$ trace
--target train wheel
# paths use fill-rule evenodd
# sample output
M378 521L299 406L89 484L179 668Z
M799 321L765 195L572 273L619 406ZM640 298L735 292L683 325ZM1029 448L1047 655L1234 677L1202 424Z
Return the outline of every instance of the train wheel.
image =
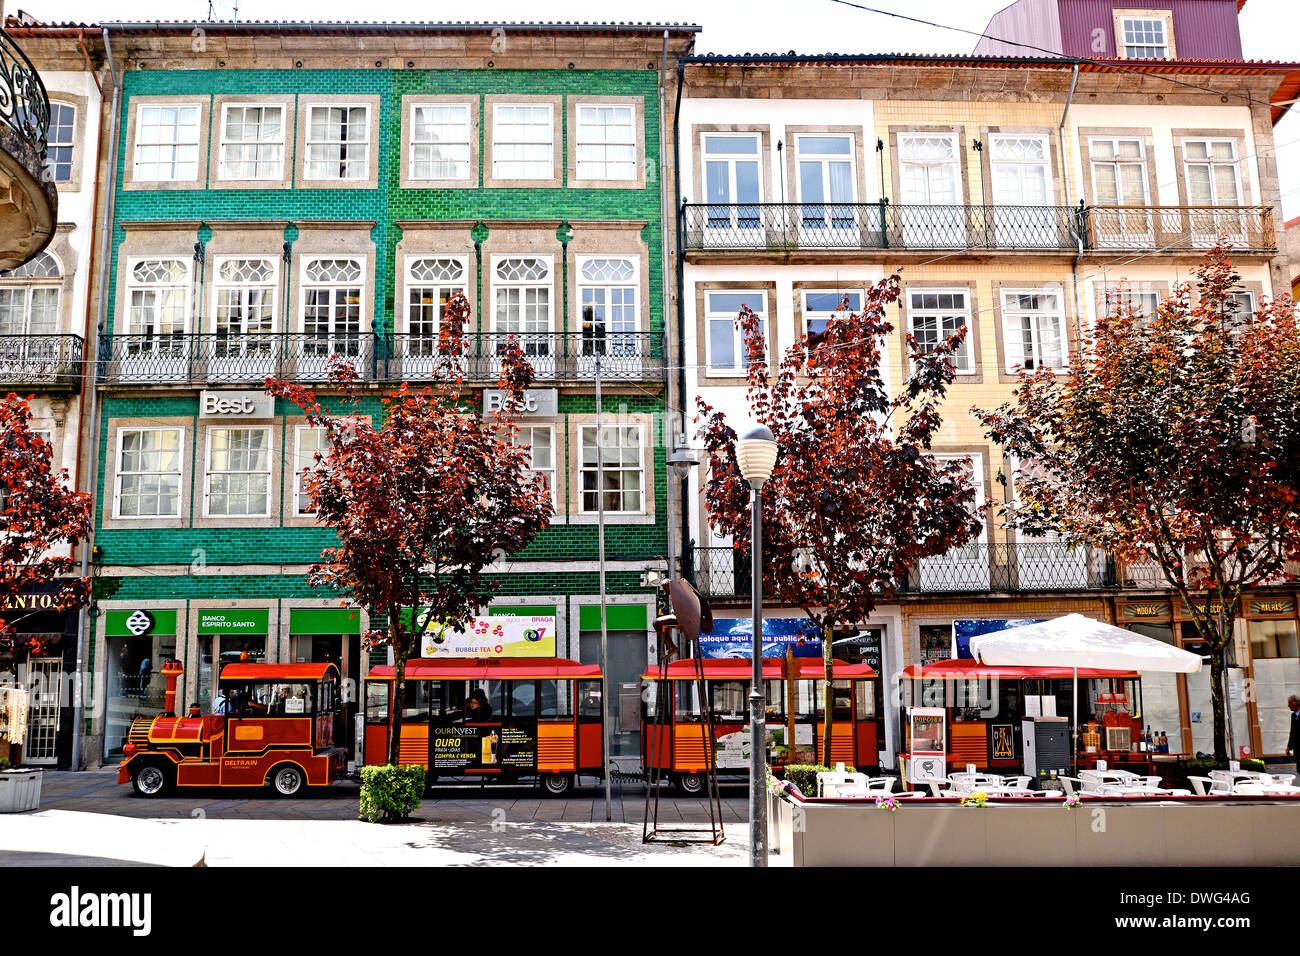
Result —
M701 773L683 773L676 776L675 783L680 792L688 796L696 796L704 792L706 782L705 775Z
M171 785L171 772L164 765L157 763L147 763L133 770L131 780L133 789L136 794L143 797L156 797L168 791Z
M272 786L278 796L289 798L301 795L305 791L307 784L306 778L301 768L294 764L282 764L274 769L269 778Z
M572 792L574 785L574 780L573 776L565 774L548 773L542 775L541 786L544 792L549 796L559 797L566 796Z

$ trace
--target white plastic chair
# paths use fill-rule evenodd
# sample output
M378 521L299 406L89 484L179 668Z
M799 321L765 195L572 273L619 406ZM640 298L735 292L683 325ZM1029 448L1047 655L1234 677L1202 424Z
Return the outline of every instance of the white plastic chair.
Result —
M1140 776L1138 779L1141 785L1147 788L1156 789L1162 789L1163 777L1154 775L1148 775L1146 776Z
M897 778L892 776L882 776L880 777L868 778L866 789L873 792L892 793L896 782Z
M1017 775L1004 777L1002 785L1004 789L1020 790L1028 790L1032 778L1028 775Z
M866 789L868 778L866 774L846 772L842 763L833 771L818 772L817 777L817 791L819 797L835 797L841 787L855 789Z

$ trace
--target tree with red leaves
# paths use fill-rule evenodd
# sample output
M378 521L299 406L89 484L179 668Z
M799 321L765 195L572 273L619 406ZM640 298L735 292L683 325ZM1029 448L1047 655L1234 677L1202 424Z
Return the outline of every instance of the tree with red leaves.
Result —
M1122 305L1100 318L1073 359L1067 376L1021 372L1014 400L992 411L974 410L988 429L988 436L1020 461L1039 465L1018 478L1018 504L1004 508L1009 524L1034 535L1052 531L1112 551L1121 561L1154 565L1190 610L1198 636L1209 649L1215 756L1227 760L1224 658L1245 589L1295 580L1295 562L1300 560L1300 327L1290 297L1264 305L1254 316L1241 317L1231 296L1241 280L1222 244L1209 252L1198 267L1199 301L1193 306L1188 285L1180 283L1151 316Z
M70 553L90 532L90 496L69 490L67 470L53 471L51 465L52 447L30 429L31 411L27 401L10 392L0 403L0 650L13 651L16 646L16 624L32 613L15 610L16 597L58 583L54 604L60 611L79 606L85 601L86 579L68 577L77 565ZM56 554L66 547L66 556Z
M406 663L431 625L463 629L488 602L496 586L483 572L496 560L524 548L549 522L553 507L545 479L529 472L530 449L518 445L516 419L533 372L512 336L499 350L500 388L507 394L503 407L485 418L462 386L469 301L457 292L445 307L437 348L439 388L414 391L405 384L385 402L383 425L375 427L355 412L343 417L326 413L311 389L282 380L267 379L267 392L301 407L310 425L326 430L329 450L303 471L303 485L320 523L337 531L340 545L325 550L308 575L311 585L346 592L356 605L369 608L387 622L387 631L371 630L367 643L391 645L394 665L392 727L387 762L398 764L402 716L406 698ZM358 396L354 370L341 362L331 367L331 379L355 407Z
M737 317L745 337L748 366L747 400L753 418L771 429L778 446L776 464L763 493L763 593L782 603L800 607L821 630L825 673L823 753L829 761L832 717L832 652L835 629L859 625L899 585L917 561L963 545L980 532L979 510L969 472L969 460L939 461L928 452L942 422L938 407L955 372L951 357L966 329L930 351L923 350L909 333L906 340L912 371L897 394L889 393L882 370L884 340L893 330L885 311L900 295L897 273L870 289L861 314L848 310L846 300L822 333L802 337L786 351L774 382L770 380L764 339L756 316L745 306ZM697 398L699 431L710 460L705 502L713 529L731 536L737 549L747 554L750 547L750 491L738 468L735 432L722 413Z

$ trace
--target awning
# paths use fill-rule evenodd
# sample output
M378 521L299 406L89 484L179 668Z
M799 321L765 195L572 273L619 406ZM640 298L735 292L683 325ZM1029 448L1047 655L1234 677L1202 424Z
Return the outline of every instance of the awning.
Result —
M228 664L221 669L220 677L221 681L234 680L261 680L266 681L321 680L331 675L338 678L339 674L337 666L331 663L264 663L241 662Z
M752 675L752 662L748 659L727 658L723 659L702 659L702 671L706 680L735 680L748 681ZM833 661L833 674L834 678L866 678L876 676L872 668L865 663L851 664L841 661ZM824 675L824 664L821 658L796 658L792 661L796 669L797 679L822 679ZM695 659L681 659L669 663L666 668L666 675L669 680L693 680L697 675ZM779 680L785 677L786 662L784 658L763 658L762 673L765 680ZM660 667L650 666L643 676L643 680L659 680L663 674Z
M555 658L515 658L511 659L491 658L421 658L408 660L405 671L406 679L494 680L507 679L554 679L601 678L601 672L598 664L584 664L567 659ZM372 679L392 680L395 668L391 665L378 665L371 668L368 677Z
M973 679L1070 679L1075 675L1075 668L1058 666L1049 667L1038 666L989 665L968 659L957 659L937 662L921 667L910 665L904 670L904 676L911 679L937 679L950 680ZM1089 679L1112 679L1135 678L1140 676L1136 671L1129 669L1120 670L1093 668L1078 668L1078 677Z
M1144 672L1192 673L1201 670L1202 661L1199 655L1132 631L1109 625L1075 613L1055 619L999 632L972 637L970 644L973 655L981 663L991 665L1080 668L1099 668Z

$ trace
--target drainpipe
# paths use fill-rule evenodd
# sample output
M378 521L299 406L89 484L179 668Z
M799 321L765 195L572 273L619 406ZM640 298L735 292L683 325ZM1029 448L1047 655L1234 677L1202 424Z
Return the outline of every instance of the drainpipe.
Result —
M673 120L673 152L674 206L677 217L676 242L677 339L678 371L678 389L680 405L680 421L682 434L687 435L685 336L683 313L684 291L684 269L683 256L685 221L680 184L681 154L680 147L680 106L684 84L684 60L679 56L677 68L677 82ZM681 508L681 556L683 563L689 565L687 561L690 538L690 524L687 504L690 478L688 473L681 478L679 489ZM692 583L695 576L692 569Z
M1073 208L1069 188L1069 169L1066 165L1066 156L1064 136L1064 130L1078 78L1078 62L1073 65L1072 77L1066 103L1058 129L1058 144L1060 151L1063 173L1062 180L1063 196L1067 210ZM1068 221L1071 236L1076 240L1076 254L1072 267L1072 276L1076 313L1076 341L1082 344L1082 314L1079 275L1079 268L1084 249L1083 238L1075 220L1071 217Z
M665 266L671 256L668 233L672 214L667 192L662 186L664 173L663 152L666 139L665 119L666 107L666 64L669 33L664 30L658 88L659 124L659 143L657 176L661 186L661 261ZM661 328L661 354L665 356L665 405L664 416L666 445L675 449L676 443L672 433L672 412L671 391L667 368L667 333L671 312L670 284L665 280L661 280L662 315ZM677 568L674 541L676 534L675 520L671 499L673 492L673 470L670 464L665 471L666 493L668 500L666 523L667 573L670 580L677 574ZM685 519L685 499L681 503L683 522Z
M112 230L117 163L117 139L120 125L121 85L117 76L108 28L103 28L102 34L113 90L109 129L108 174L100 247L99 276L99 290L94 348L95 361L82 364L86 372L82 385L89 402L83 401L84 416L88 424L88 440L84 448L87 466L84 472L86 479L78 489L94 496L97 477L99 431L97 382L101 347L106 321L108 268L111 257ZM85 672L89 596L78 612L75 674L73 678L73 692L74 714L71 765L73 771L82 770L85 713L83 680ZM94 529L92 512L91 534L81 544L80 575L84 578L89 575ZM86 350L89 355L92 339L87 334Z

